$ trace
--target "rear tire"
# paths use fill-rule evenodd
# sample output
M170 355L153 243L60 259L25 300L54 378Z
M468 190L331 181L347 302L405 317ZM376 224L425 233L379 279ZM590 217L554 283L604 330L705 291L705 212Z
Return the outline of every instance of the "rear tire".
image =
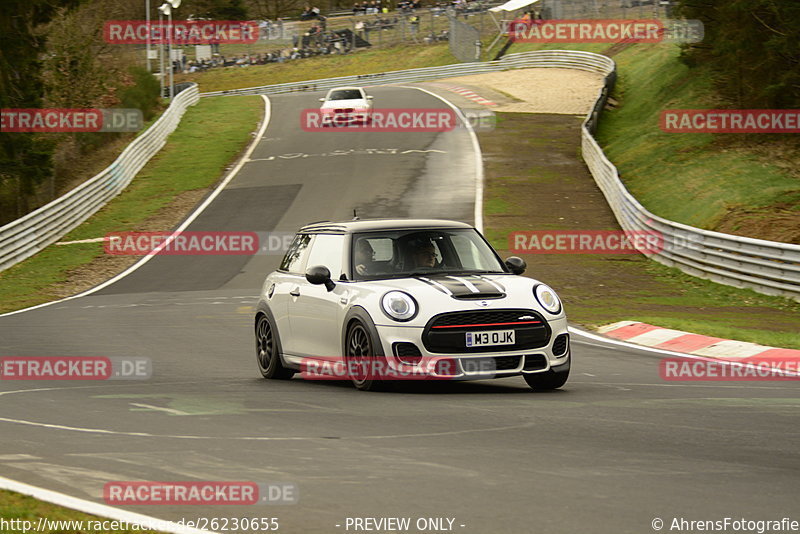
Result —
M264 378L271 379L289 379L296 373L292 370L288 369L283 366L280 356L280 342L277 334L277 330L272 323L268 316L262 314L258 316L255 329L256 345L256 357L259 370Z
M551 390L560 388L567 382L569 375L569 370L557 373L551 370L542 373L528 374L523 375L525 380L530 387L535 390Z

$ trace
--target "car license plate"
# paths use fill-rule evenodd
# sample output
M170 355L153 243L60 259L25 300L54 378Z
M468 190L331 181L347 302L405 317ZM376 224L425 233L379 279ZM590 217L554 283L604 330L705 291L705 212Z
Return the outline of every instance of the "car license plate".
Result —
M466 346L469 347L496 346L501 345L511 345L515 344L515 330L495 330L491 331L466 332Z

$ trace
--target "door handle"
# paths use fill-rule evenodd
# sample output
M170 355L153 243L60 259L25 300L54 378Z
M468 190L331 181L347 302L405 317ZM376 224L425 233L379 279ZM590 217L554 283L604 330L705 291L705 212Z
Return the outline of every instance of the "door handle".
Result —
M300 292L299 287L297 287L292 290L289 293L291 296L298 297L300 296Z

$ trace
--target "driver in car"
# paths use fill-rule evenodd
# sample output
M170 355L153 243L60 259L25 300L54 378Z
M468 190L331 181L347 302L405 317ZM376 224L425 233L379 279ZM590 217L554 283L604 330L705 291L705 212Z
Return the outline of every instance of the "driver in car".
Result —
M363 238L356 242L355 255L355 271L360 275L370 274L375 254L374 250L366 238Z
M411 257L414 264L414 268L433 268L437 266L437 262L436 249L433 243L428 239L419 239L411 242Z

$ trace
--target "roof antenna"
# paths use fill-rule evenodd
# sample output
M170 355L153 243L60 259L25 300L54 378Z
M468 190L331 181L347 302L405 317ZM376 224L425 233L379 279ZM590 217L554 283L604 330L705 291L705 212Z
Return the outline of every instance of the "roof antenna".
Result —
M355 221L359 220L359 216L358 218L355 207L353 210L353 220Z

